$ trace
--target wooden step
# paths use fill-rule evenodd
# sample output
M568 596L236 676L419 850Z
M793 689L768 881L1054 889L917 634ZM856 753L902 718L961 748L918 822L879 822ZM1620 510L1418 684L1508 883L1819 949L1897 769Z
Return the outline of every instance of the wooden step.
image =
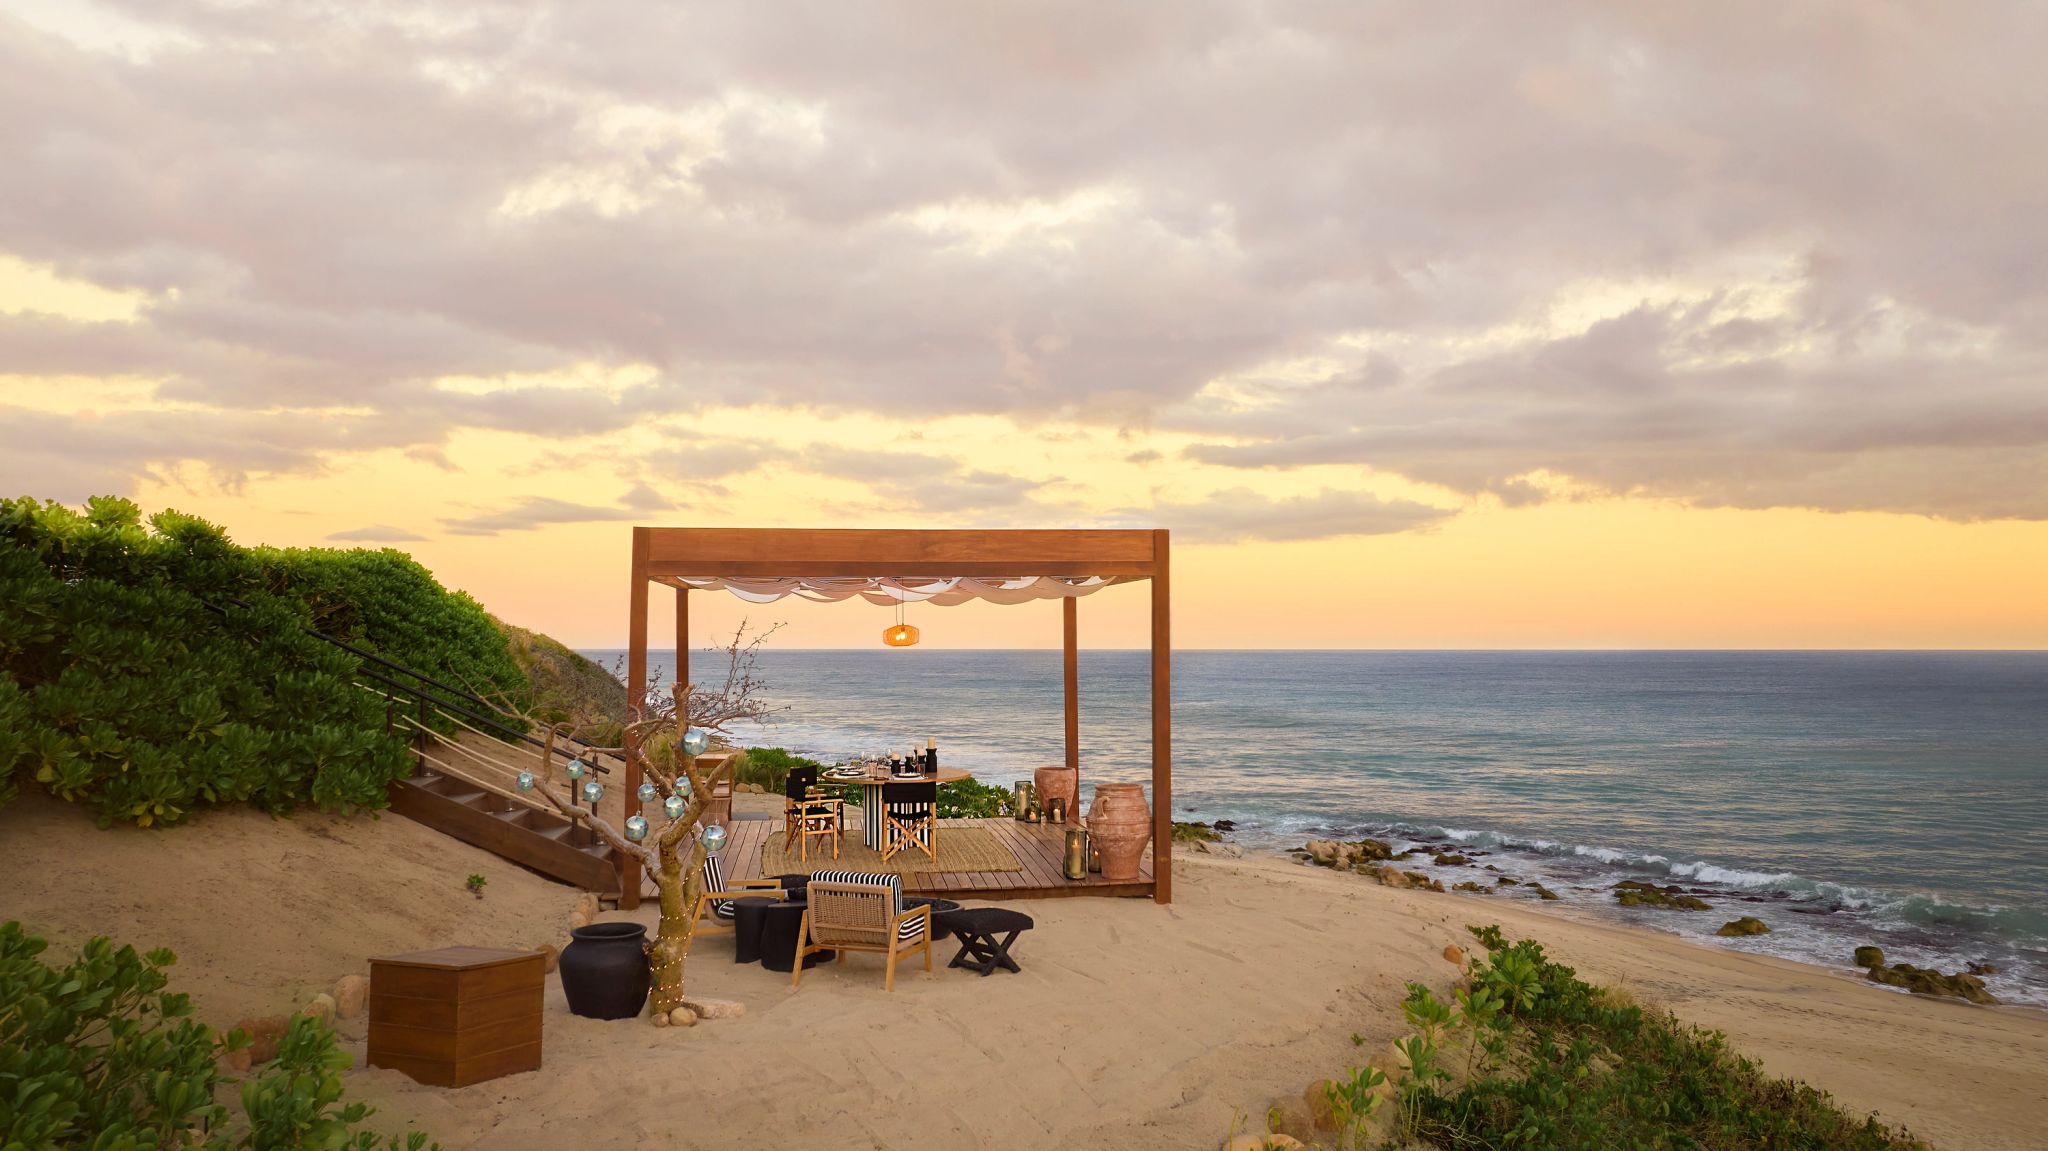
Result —
M429 771L392 782L389 788L392 811L548 877L602 894L617 892L620 881L611 848L563 817L517 805L510 801Z

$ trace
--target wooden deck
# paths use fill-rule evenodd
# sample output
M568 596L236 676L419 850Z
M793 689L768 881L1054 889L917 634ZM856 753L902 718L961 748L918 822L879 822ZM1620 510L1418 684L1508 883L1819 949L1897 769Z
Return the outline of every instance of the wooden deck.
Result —
M1001 900L1090 896L1113 897L1153 897L1154 885L1149 851L1143 860L1137 881L1110 881L1095 873L1080 881L1066 880L1062 875L1065 825L1031 824L1005 818L986 820L948 819L939 822L939 835L943 838L947 828L979 827L987 831L1014 854L1023 868L1019 871L929 872L904 874L905 892L959 899ZM724 857L728 880L760 878L761 849L769 836L782 830L782 821L778 819L736 819L726 825L730 836ZM654 898L658 895L651 880L643 880L643 898ZM848 830L858 840L857 825Z

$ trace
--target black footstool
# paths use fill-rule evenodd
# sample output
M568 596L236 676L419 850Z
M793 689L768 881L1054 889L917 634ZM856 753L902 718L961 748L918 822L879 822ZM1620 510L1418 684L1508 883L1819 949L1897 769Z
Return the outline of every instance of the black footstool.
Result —
M1008 909L989 907L946 911L934 916L934 931L953 934L962 945L948 966L977 970L984 978L999 966L1012 972L1021 972L1009 951L1019 935L1035 926L1033 920L1023 913Z

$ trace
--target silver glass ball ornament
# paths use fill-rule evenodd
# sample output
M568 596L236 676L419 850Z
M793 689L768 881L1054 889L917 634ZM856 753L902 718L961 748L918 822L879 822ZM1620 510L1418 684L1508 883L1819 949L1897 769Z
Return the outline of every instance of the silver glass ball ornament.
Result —
M572 759L565 769L565 773L569 779L574 780L581 779L587 770L584 764L580 759Z
M648 821L640 815L635 815L628 818L625 822L625 835L631 842L639 842L645 839L649 829Z
M522 792L530 792L536 787L536 779L533 773L529 771L523 771L517 774L516 783L517 789Z
M659 789L652 782L642 782L637 790L637 797L642 804L653 803L659 796Z
M704 829L700 836L708 854L714 856L719 854L726 846L728 834L724 826L714 824Z
M581 794L586 801L594 805L601 799L603 790L601 785L595 778L587 781L582 785Z
M663 800L663 810L670 820L677 820L683 815L686 808L686 802L681 796L672 795Z
M704 729L695 727L688 728L682 738L682 746L684 751L691 756L703 755L709 748L711 740L710 733Z

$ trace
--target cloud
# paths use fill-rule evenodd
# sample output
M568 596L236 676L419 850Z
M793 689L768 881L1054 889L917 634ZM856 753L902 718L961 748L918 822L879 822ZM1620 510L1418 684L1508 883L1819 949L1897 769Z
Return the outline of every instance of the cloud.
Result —
M145 452L0 465L0 480L110 490L153 468L203 466L227 476L306 468L370 447L433 451L467 428L576 439L730 406L1070 421L1200 435L1193 459L1226 468L1340 462L1523 500L1516 478L1541 470L1589 487L1715 504L1894 509L1965 518L2047 515L2048 396L2048 170L2016 143L2048 133L2048 91L2024 83L2048 10L2022 2L1900 10L1839 0L1814 13L1761 3L1688 9L1595 2L1448 10L1214 1L1151 9L1087 4L632 11L565 1L405 12L376 6L234 6L112 3L113 20L0 15L0 253L141 302L116 324L25 311L0 316L0 371L32 378L119 374L158 381L162 402L193 410L144 437ZM907 506L1029 510L1039 484L969 469L884 479ZM648 481L657 491L743 473L707 449ZM570 380L459 393L435 380ZM591 364L634 381L573 382ZM292 428L312 410L330 412L317 436Z
M1398 533L1429 528L1456 516L1458 509L1435 507L1407 500L1384 500L1370 493L1324 488L1312 496L1270 497L1242 487L1219 491L1194 501L1158 500L1149 508L1121 508L1114 516L1119 522L1165 526L1185 541L1200 543L1231 543L1245 541L1288 542Z
M383 543L424 541L427 537L399 528L379 524L332 533L326 539L336 542L378 542Z
M647 509L580 504L547 497L528 497L510 508L474 516L443 519L450 534L488 536L510 531L531 530L550 525L642 519Z
M795 463L806 471L865 486L890 503L893 509L927 515L1002 512L1016 515L1031 510L1031 496L1054 481L1034 480L972 467L952 458L922 453L852 448L836 444L811 444L795 456Z

